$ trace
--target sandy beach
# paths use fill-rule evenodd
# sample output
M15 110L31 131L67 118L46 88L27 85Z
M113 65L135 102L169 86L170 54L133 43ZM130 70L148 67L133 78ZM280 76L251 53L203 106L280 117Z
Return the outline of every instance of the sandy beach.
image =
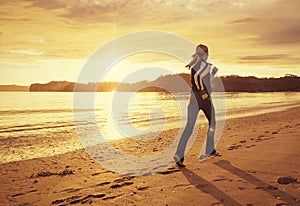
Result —
M175 166L157 174L133 177L123 176L107 170L90 158L84 149L55 156L7 163L0 165L1 176L0 205L129 205L148 205L175 206L180 205L215 206L224 205L228 206L243 205L247 206L256 205L263 206L300 205L300 157L299 152L300 138L300 107L283 111L227 120L222 137L216 148L223 156L205 159L207 160L201 162L197 159L205 136L206 127L202 128L193 146L186 156L186 168L180 169ZM120 140L111 143L122 151L134 154L150 154L166 147L171 142L178 131L179 130L164 131L158 137L143 145L131 140Z

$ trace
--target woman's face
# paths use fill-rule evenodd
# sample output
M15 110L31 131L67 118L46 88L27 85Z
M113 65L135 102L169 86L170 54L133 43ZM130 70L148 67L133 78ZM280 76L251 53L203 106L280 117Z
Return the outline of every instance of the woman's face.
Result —
M202 54L204 52L200 46L197 46L196 48L196 52L200 54Z

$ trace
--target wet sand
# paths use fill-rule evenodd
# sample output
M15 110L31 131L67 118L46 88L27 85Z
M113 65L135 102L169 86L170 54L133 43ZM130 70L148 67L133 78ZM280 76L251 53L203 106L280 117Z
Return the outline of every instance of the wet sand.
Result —
M300 107L285 111L227 120L222 137L216 148L223 156L205 159L202 163L198 159L199 152L206 132L206 127L202 128L193 146L186 156L186 168L180 169L175 166L156 174L141 176L125 176L109 171L90 158L84 149L55 156L7 163L0 165L1 176L0 181L0 205L121 205L194 205L209 206L226 205L230 206L239 205L278 205L300 205L300 157L299 153L300 139ZM146 155L155 153L167 147L174 139L178 130L163 131L158 137L146 143L132 140L120 140L112 142L115 147L124 152L137 155Z

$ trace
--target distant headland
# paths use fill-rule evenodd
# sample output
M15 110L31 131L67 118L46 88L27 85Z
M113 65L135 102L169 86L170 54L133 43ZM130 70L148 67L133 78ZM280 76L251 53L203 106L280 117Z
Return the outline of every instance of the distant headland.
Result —
M178 75L190 85L190 75L185 73L175 75L164 75L152 81L142 81L134 83L105 82L97 83L81 84L73 82L63 81L54 81L44 84L35 83L30 85L30 87L14 85L0 85L0 91L19 91L42 92L73 92L75 84L77 91L88 92L94 91L101 92L108 92L115 91L128 92L137 91L137 88L144 88L138 91L145 92L164 92L167 90L173 92L186 92L190 90L186 87L184 87L180 84L178 84ZM226 92L268 92L291 91L300 91L300 77L292 74L288 74L283 77L277 78L258 78L253 76L243 77L235 75L221 77L224 87ZM214 86L213 82L211 86Z
M28 92L30 88L29 86L12 85L11 85L0 85L0 91L15 92L26 92L26 91Z

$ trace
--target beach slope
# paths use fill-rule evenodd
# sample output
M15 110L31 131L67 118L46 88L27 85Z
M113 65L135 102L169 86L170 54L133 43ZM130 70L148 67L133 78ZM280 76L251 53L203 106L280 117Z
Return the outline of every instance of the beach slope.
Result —
M300 107L284 111L227 120L222 137L216 149L221 153L221 157L209 158L201 162L198 159L206 128L202 128L193 146L186 156L186 168L180 169L175 166L163 172L146 176L131 177L123 176L107 170L88 157L84 149L60 155L49 157L0 164L1 175L0 180L0 205L78 205L82 204L91 205L175 205L196 205L206 206L227 205L231 206L238 205L262 205L300 205L300 157L299 153L300 139ZM148 150L153 152L153 145L159 145L154 142L159 140L161 145L166 146L172 141L177 130L167 131L162 133L148 145ZM130 152L138 152L130 149L137 147L130 141L122 140L112 144L119 145L120 149Z

